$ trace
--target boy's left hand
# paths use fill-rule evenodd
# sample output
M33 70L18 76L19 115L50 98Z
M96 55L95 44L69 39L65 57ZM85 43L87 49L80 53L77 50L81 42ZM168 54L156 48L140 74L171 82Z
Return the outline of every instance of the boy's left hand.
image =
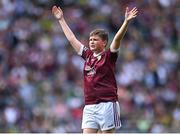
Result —
M131 10L129 12L129 8L127 7L126 6L125 19L127 21L129 21L137 16L138 11L136 7L135 7Z

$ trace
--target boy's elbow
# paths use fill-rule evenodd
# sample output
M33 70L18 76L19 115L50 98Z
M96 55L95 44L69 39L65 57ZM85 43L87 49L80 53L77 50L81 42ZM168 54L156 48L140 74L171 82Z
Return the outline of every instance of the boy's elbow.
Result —
M113 46L119 46L121 41L121 39L119 38L114 38L113 43L112 42Z
M111 51L112 50L116 50L119 49L120 45L116 45L114 46L110 46Z
M121 41L122 40L113 40L113 41L110 47L112 49L119 49Z

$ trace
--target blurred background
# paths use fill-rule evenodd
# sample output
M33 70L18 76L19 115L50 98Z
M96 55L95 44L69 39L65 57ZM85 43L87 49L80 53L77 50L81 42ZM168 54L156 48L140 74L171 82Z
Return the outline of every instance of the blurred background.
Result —
M131 8L135 6L139 9L138 17L130 23L128 30L123 40L116 67L116 77L118 85L118 92L121 111L122 128L116 132L132 132L136 133L143 132L157 133L164 132L180 132L180 53L180 15L179 0L81 0L1 0L0 3L0 132L59 132L63 133L70 132L82 132L81 127L82 110L84 106L83 89L83 78L82 71L84 62L75 52L69 44L58 23L51 13L51 9L53 5L60 6L64 12L64 16L70 27L77 37L84 45L88 45L88 40L89 32L96 28L103 28L109 31L110 42L120 27L124 19L125 7L128 6Z

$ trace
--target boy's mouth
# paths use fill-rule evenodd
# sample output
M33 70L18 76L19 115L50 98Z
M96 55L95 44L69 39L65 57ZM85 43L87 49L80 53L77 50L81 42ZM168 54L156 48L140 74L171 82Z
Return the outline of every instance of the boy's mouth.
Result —
M91 44L90 46L91 48L95 48L96 47L95 44Z

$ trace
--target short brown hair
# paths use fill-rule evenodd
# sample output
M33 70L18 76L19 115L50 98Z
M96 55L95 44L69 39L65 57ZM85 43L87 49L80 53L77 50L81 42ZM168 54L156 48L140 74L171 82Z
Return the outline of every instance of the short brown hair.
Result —
M90 36L92 36L96 35L100 37L103 41L107 41L108 44L108 32L106 30L102 29L96 29L90 32Z

